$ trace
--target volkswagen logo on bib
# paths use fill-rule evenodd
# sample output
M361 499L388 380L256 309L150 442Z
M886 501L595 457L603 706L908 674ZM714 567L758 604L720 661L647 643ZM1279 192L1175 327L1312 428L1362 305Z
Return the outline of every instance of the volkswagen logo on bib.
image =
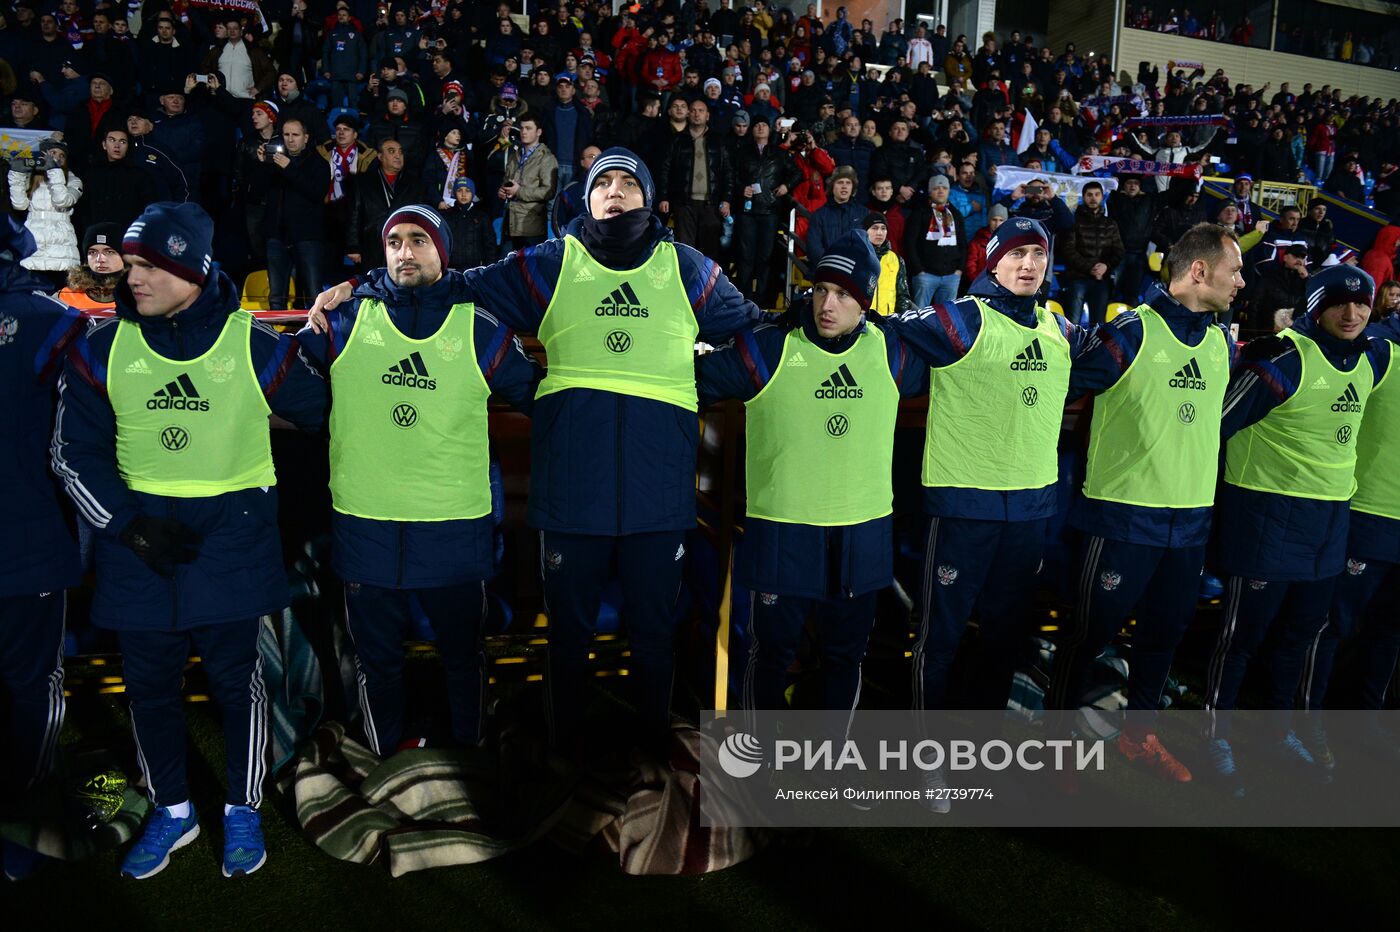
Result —
M1336 430L1336 439L1338 443L1344 445L1349 443L1352 435L1352 428L1348 425L1343 425Z
M1194 404L1188 402L1180 405L1178 412L1178 417L1181 422L1185 424L1191 424L1195 419L1196 413Z
M403 429L408 429L413 427L416 423L418 415L414 406L407 403L401 403L392 408L392 418L395 425Z
M833 437L841 437L845 435L849 428L849 420L844 414L838 413L830 416L826 422L826 431Z
M162 446L169 452L181 452L188 447L190 439L188 433L184 428L177 426L169 426L162 430L160 437Z
M615 330L608 333L605 339L605 345L610 352L619 355L627 353L632 347L632 340L630 336L626 331L620 330Z

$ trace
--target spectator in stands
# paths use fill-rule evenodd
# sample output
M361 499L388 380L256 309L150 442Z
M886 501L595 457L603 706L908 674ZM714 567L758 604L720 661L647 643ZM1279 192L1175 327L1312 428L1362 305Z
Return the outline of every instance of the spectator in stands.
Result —
M818 260L825 254L826 249L852 229L857 229L866 212L854 196L856 180L855 170L850 166L836 166L830 175L827 201L812 214L805 241L807 256L812 263Z
M111 223L98 223L86 227L83 242L83 262L68 271L66 287L57 295L59 301L82 310L109 309L114 306L113 294L122 277L123 263L119 250L126 227Z
M1032 159L1039 160L1043 171L1059 173L1070 173L1074 168L1078 160L1062 147L1058 141L1053 138L1049 129L1045 127L1038 127L1034 136L1034 142L1019 157L1020 164L1024 166Z
M964 224L970 236L987 227L989 214L988 209L989 199L978 177L975 165L969 162L963 162L958 165L955 178L950 189L950 201L964 217Z
M919 308L950 302L956 298L969 244L961 213L949 203L950 183L944 175L933 175L928 183L928 196L913 203L905 230L905 258L912 280L915 306Z
M890 247L888 227L882 214L877 211L869 211L862 221L868 239L880 262L880 271L876 288L871 304L872 311L884 317L901 313L913 307L904 260Z
M440 210L447 210L453 202L457 179L468 177L468 157L463 130L458 126L444 123L439 126L437 144L427 156L420 172L420 176L424 184L425 200Z
M871 164L877 152L876 145L861 136L861 120L852 114L842 121L842 131L837 140L825 147L835 165L850 165L855 170L858 190L867 190L871 179Z
M1314 174L1315 184L1324 185L1332 173L1336 152L1335 140L1338 129L1330 118L1323 118L1316 122L1310 132L1306 146L1306 153Z
M583 177L579 162L582 152L593 140L593 112L575 102L576 88L573 79L565 72L555 78L555 100L543 115L546 145L558 160L559 168L558 186L561 190L572 184L576 176Z
M1294 163L1291 143L1283 126L1275 125L1269 131L1268 137L1260 149L1257 160L1258 172L1263 179L1276 181L1291 182L1297 180L1298 166Z
M451 231L451 248L449 264L454 269L469 269L485 265L494 260L496 255L495 240L489 215L478 205L475 185L472 179L463 177L455 181L452 205L440 212Z
M966 48L965 37L959 36L954 42L952 48L945 58L943 69L946 77L950 83L955 79L971 80L973 67L972 59Z
M326 258L324 268L334 270L346 252L346 243L354 186L359 178L370 174L378 156L374 150L359 140L359 125L356 117L349 114L341 114L335 118L333 139L316 146L316 151L329 165L330 179L325 200Z
M1192 156L1204 150L1214 138L1218 130L1218 126L1211 126L1205 132L1205 140L1196 145L1190 146L1183 144L1181 133L1173 130L1162 134L1161 143L1155 150L1145 146L1135 136L1130 134L1124 137L1127 142L1154 160L1163 162L1184 163ZM1171 180L1170 176L1162 175L1154 178L1158 192L1165 192Z
M1018 166L1019 162L1014 148L1006 140L1006 124L1000 120L994 120L987 125L983 135L983 140L978 148L979 164L986 177L991 178L994 166Z
M296 75L284 70L277 77L274 94L269 98L277 103L282 120L296 119L303 124L311 135L313 145L318 147L329 139L330 133L327 123L327 114L322 111L302 93L302 84ZM190 81L183 88L187 95L194 88L194 82ZM184 114L183 99L182 95L177 113ZM162 109L166 100L162 96ZM202 150L202 140L198 148Z
M250 101L271 92L277 77L277 69L265 51L244 34L241 16L231 15L225 19L225 40L223 44L212 49L205 55L200 69L202 73L218 73L228 94L236 98ZM180 72L167 79L167 82L183 81L186 73Z
M791 154L801 180L794 187L791 193L797 216L794 232L800 246L804 251L812 215L826 203L827 180L834 171L836 166L828 153L809 132L790 135L785 145Z
M872 177L889 177L894 184L896 201L904 205L921 196L928 182L929 170L925 153L922 147L909 140L909 124L900 118L891 123L884 144L880 146L871 162Z
M1295 244L1287 247L1278 259L1266 261L1258 266L1258 277L1251 294L1249 317L1253 329L1271 332L1278 310L1286 309L1291 312L1290 317L1295 317L1306 311L1305 294L1308 275L1306 247Z
M769 261L778 238L777 234L788 208L790 191L802 178L789 153L774 142L768 120L756 119L752 126L748 143L740 147L735 167L735 203L741 206L736 221L738 244L737 276L733 281L743 294L762 308L774 305L773 271L775 263Z
M1147 270L1147 248L1151 235L1153 216L1153 199L1142 191L1141 176L1121 173L1118 177L1119 186L1108 199L1107 214L1117 223L1122 240L1123 257L1116 271L1116 294L1130 305L1136 305L1141 294L1143 278Z
M1400 282L1392 279L1384 282L1378 286L1375 300L1373 306L1373 317L1377 320L1383 320L1400 311Z
M58 288L65 282L68 270L79 263L78 242L71 216L84 191L81 179L67 170L67 146L61 141L50 137L39 143L40 164L31 169L22 158L11 159L8 176L11 208L27 212L23 225L33 236L37 248L32 254L22 259L20 265L32 271L49 273Z
M78 206L78 216L85 231L97 224L113 224L124 230L140 213L146 205L161 199L159 184L153 172L131 158L129 133L126 127L113 125L106 130L100 145L100 156L90 162L88 168L88 188Z
M1009 217L1023 216L1038 221L1052 238L1052 246L1058 234L1068 231L1074 224L1074 216L1064 201L1055 192L1054 188L1045 180L1036 179L1018 187L999 202L1008 208Z
M401 207L421 202L422 184L416 173L405 171L406 159L403 145L393 138L385 138L377 146L377 157L367 175L357 178L351 190L350 218L347 230L346 244L351 262L361 269L379 268L385 264L382 237L383 225L394 211Z
M506 205L502 237L509 237L513 249L519 250L544 241L547 231L548 209L558 189L558 162L543 140L543 131L537 118L528 115L521 120L519 145L511 148L506 159L504 182L496 194Z
M1323 190L1356 203L1364 203L1365 199L1364 187L1359 172L1358 160L1353 154L1347 154L1341 161L1340 168L1331 173Z
M1391 223L1378 232L1372 246L1363 254L1360 265L1377 282L1385 282L1397 278L1396 267L1400 262L1400 258L1397 254L1400 249L1400 225Z
M130 157L134 162L153 172L160 185L158 200L182 202L198 196L198 191L191 188L183 171L165 148L154 141L154 125L147 111L141 108L134 108L128 115L125 122L131 150Z
M1308 206L1307 217L1299 222L1298 231L1308 243L1308 266L1318 269L1330 253L1336 238L1332 221L1327 219L1328 205L1319 199L1313 199Z
M331 181L329 164L310 147L310 135L299 120L289 119L282 122L282 149L260 148L258 157L267 174L267 204L263 222L268 261L269 303L274 309L288 308L289 285L294 269L297 288L296 307L308 307L324 283L321 275L325 236L323 203Z
M702 100L689 104L686 131L676 136L664 162L657 183L660 212L673 214L676 240L711 256L717 255L723 219L730 216L734 176L728 148L720 137L708 131L709 109Z
M867 210L881 214L885 224L889 245L902 258L905 247L904 234L908 212L908 206L898 203L893 182L890 178L877 177L871 183L869 190L869 198L866 204Z
M986 248L991 236L1009 216L1006 206L998 204L991 208L986 225L973 234L969 243L967 257L964 264L963 279L960 290L965 292L986 267Z
M1123 261L1124 247L1118 223L1105 212L1103 186L1097 181L1084 185L1071 230L1055 238L1055 257L1065 265L1064 281L1068 284L1067 313L1076 320L1081 304L1087 303L1091 321L1096 324L1103 323L1112 285L1112 271Z
M1162 197L1162 203L1153 222L1151 238L1159 252L1164 253L1191 227L1202 219L1199 203L1199 194L1195 182L1185 179L1177 179Z
M369 132L369 142L377 148L385 139L394 139L400 143L409 165L422 166L427 154L427 130L423 122L409 113L408 96L401 88L394 88L386 94L386 114L371 122Z
M352 105L358 90L357 85L364 80L369 67L369 49L360 27L352 22L349 9L342 6L335 11L335 23L325 34L321 55L322 77L331 83L331 106L338 107Z
M1280 209L1278 219L1272 222L1261 243L1261 247L1255 252L1259 257L1260 262L1279 259L1288 247L1296 244L1304 247L1304 257L1307 253L1307 241L1298 230L1298 225L1301 219L1301 211L1296 205L1289 205Z

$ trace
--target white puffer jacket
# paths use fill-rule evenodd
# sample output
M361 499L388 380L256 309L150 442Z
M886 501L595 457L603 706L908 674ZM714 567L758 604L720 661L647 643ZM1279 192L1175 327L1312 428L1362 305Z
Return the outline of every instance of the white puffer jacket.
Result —
M29 211L24 224L33 236L37 247L34 253L20 261L23 267L38 271L66 271L81 264L76 234L72 221L72 210L82 196L83 187L79 178L70 172L65 180L63 168L53 168L46 172L45 181L29 193L31 174L11 170L9 174L10 201L13 209Z

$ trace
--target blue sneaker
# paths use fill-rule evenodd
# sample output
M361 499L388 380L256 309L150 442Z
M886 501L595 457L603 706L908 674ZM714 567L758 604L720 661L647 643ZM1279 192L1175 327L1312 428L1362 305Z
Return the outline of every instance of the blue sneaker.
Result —
M148 879L161 871L169 864L169 857L172 852L193 842L199 836L199 826L194 811L185 820L174 817L167 808L160 807L155 809L148 821L142 836L128 853L121 866L121 875L134 879Z
M1199 599L1207 601L1217 599L1223 594L1223 581L1218 577L1202 571L1200 581Z
M1227 739L1212 739L1207 742L1206 752L1209 764L1214 775L1233 797L1242 798L1245 794L1234 760L1232 748Z
M235 806L224 817L224 837L223 876L228 877L251 874L260 868L266 862L266 852L259 812L246 806Z

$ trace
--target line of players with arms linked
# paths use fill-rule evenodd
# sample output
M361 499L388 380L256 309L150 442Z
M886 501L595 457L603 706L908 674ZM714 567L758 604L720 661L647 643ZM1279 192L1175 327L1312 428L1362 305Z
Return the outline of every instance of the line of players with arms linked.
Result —
M124 234L116 316L89 328L76 312L38 294L12 298L8 378L21 388L16 440L23 493L3 535L22 576L1 576L7 684L15 701L5 779L29 787L50 772L62 719L62 591L81 581L79 559L45 472L50 465L95 538L94 624L117 632L144 786L156 806L121 872L150 878L200 832L188 791L179 679L190 652L198 650L221 711L227 747L224 875L251 874L267 859L258 812L266 773L267 696L256 646L259 618L287 605L267 415L307 431L329 431L334 569L343 580L366 742L383 757L407 744L401 619L410 605L428 617L444 660L453 741L479 744L486 682L480 638L494 549L486 400L494 394L532 417L528 523L539 531L543 589L550 621L545 700L550 741L567 756L587 746L588 649L607 581L620 579L636 713L629 738L654 750L668 740L677 602L694 498L698 408L728 397L745 402L747 515L734 580L754 594L742 702L749 709L779 708L804 626L811 623L821 661L823 706L853 708L879 591L892 584L892 461L899 399L929 395L921 484L928 526L911 677L916 708L1005 708L1057 499L1058 445L1066 402L1092 395L1086 475L1068 516L1080 535L1078 612L1059 644L1047 706L1076 708L1093 659L1137 607L1122 753L1174 781L1192 777L1156 736L1155 717L1176 647L1192 617L1213 525L1228 596L1205 695L1210 710L1233 710L1248 665L1271 629L1277 644L1267 658L1268 708L1323 705L1334 653L1374 602L1390 600L1400 558L1400 488L1382 475L1400 442L1400 393L1389 373L1396 321L1368 324L1374 282L1345 265L1309 278L1307 311L1285 332L1237 350L1215 320L1242 287L1240 249L1231 231L1202 223L1170 247L1168 276L1137 309L1087 333L1038 303L1049 261L1047 232L1032 218L1008 219L987 243L987 267L963 299L886 318L869 313L880 264L860 230L843 237L815 265L813 291L776 323L740 295L713 260L674 240L655 212L652 177L632 151L608 149L587 174L588 208L560 237L464 273L447 269L451 232L430 206L402 207L382 227L388 265L321 294L307 329L288 337L242 312L234 284L210 264L211 221L196 205L152 204ZM1365 625L1364 702L1380 709L1400 640L1393 611ZM1299 736L1282 724L1275 750L1321 772L1332 764L1324 733ZM950 695L950 668L974 612L981 631L970 695ZM1208 740L1211 777L1242 794L1225 714ZM548 372L523 350L516 334L537 334L547 352ZM696 341L721 347L696 359Z

